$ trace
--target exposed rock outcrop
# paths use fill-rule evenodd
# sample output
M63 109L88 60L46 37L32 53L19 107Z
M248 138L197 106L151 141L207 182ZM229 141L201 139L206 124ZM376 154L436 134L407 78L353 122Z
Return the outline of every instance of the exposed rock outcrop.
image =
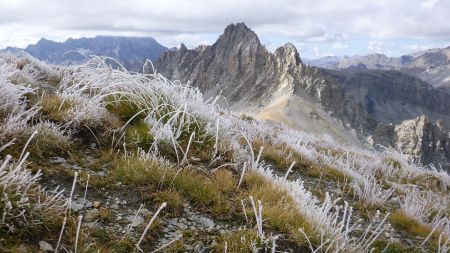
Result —
M449 166L450 154L450 131L444 128L440 121L434 124L428 120L424 115L415 119L405 121L395 127L394 130L393 146L402 151L413 156L418 161L426 165L433 162L438 163L445 167Z

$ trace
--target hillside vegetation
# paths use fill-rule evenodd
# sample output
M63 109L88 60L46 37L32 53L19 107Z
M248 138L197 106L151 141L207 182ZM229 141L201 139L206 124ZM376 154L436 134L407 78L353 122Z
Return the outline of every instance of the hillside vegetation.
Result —
M236 115L217 104L218 97L205 101L200 91L180 82L168 80L159 74L139 74L109 67L114 59L94 57L82 65L70 67L51 66L30 57L18 58L2 53L0 62L0 252L31 252L51 250L62 252L351 252L450 252L450 224L450 175L432 166L420 167L395 150L386 149L382 152L343 145L326 136L315 136L285 127L258 121L247 115Z

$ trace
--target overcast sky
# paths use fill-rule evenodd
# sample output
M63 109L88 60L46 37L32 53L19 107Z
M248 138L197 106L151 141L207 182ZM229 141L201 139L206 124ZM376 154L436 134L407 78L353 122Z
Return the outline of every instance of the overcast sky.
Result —
M141 1L135 0L101 1L89 0L67 1L61 0L0 0L0 49L9 46L24 47L31 43L35 43L42 37L61 42L70 37L75 38L84 36L107 35L151 36L167 47L176 46L183 42L189 47L213 43L229 23L244 22L258 34L262 43L272 50L288 42L294 43L299 50L302 57L313 58L329 55L350 55L380 52L393 56L433 47L442 47L450 45L450 0L272 0L223 0L219 1L205 0L186 1L154 0Z

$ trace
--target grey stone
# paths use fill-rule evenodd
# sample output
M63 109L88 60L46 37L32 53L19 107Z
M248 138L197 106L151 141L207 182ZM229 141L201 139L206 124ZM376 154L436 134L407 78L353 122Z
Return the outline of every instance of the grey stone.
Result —
M130 215L126 217L126 220L131 223L131 227L136 227L140 225L145 221L144 218L138 215L134 221L133 223L133 220L135 216L136 215Z
M189 227L185 224L183 223L179 223L177 224L178 228L180 228L181 230L185 230Z
M168 220L168 224L172 226L177 226L178 224L178 222L176 218L173 218Z
M213 229L214 227L214 221L206 217L200 217L199 221L201 224L209 229Z
M52 157L49 162L52 163L67 163L66 159L61 157Z
M107 174L103 171L99 171L94 174L101 177L107 176L105 175Z
M72 202L71 205L71 209L73 212L77 212L83 209L84 205L76 202Z
M73 170L83 170L83 168L81 166L77 165L73 165L71 166Z
M48 243L44 241L40 241L39 244L41 250L45 252L53 252L54 250L51 244Z
M141 213L144 217L148 217L152 215L153 213L147 209L146 208L142 208L140 212L140 215Z

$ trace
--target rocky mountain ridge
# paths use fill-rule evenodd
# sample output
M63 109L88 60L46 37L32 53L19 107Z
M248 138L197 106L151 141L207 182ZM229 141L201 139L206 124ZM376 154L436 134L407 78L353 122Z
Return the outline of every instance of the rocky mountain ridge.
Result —
M98 36L91 38L84 38L74 39L70 38L63 42L56 42L43 38L35 44L27 46L25 49L14 48L8 47L4 51L16 53L25 52L38 59L46 61L50 63L68 65L81 63L86 61L88 56L92 55L103 56L107 56L113 58L121 63L127 70L136 71L142 71L142 66L146 59L155 60L160 56L162 52L170 50L160 44L154 38L138 37L106 36Z
M330 113L342 119L345 124L361 130L359 123L367 121L360 118L367 117L362 110L352 108L357 108L352 99L345 97L342 89L326 77L319 75L320 69L308 67L303 64L295 47L289 43L279 48L272 54L261 44L256 34L242 23L228 26L216 42L202 51L188 50L184 45L177 52L165 52L155 65L157 71L170 78L185 82L189 81L203 92L208 97L220 94L227 98L228 102L233 110L249 112L253 114L263 116L265 109L273 110L273 105L278 103L289 104L289 106L277 109L285 110L281 114L289 114L300 109L304 114L323 115ZM332 124L326 116L323 116L328 119L319 118L317 123L323 128L329 129ZM300 104L308 104L307 108L298 108ZM290 104L297 108L290 108ZM265 117L272 117L265 113ZM352 139L348 135L345 139ZM297 102L287 102L293 100ZM318 102L322 106L317 106Z
M310 64L316 66L331 69L358 69L362 70L367 69L390 70L398 70L407 74L418 77L436 87L450 88L450 47L445 48L438 48L426 50L398 57L389 57L383 54L376 53L363 56L325 57L308 61Z
M397 138L392 142L393 131L402 136L408 135L401 130L403 122L425 115L432 122L439 120L446 126L449 122L450 102L449 93L441 89L437 89L418 79L395 71L356 71L352 73L338 71L334 72L315 67L310 67L304 64L294 46L289 43L271 53L260 43L257 35L242 23L229 25L216 42L199 50L189 50L183 45L177 52L165 52L155 65L157 71L170 78L192 83L209 97L219 94L223 95L233 110L251 114L260 119L270 120L283 123L294 128L320 134L328 134L342 141L353 143L361 143L357 140L368 138L374 140L376 144L403 148L403 152L414 154L414 149L404 143L404 138ZM449 156L448 152L438 149L424 153L423 162L433 161L445 164ZM398 125L397 131L392 130L388 133L381 131L386 125L392 126ZM430 141L425 145L438 146L438 141L432 138L424 141ZM444 125L437 135L444 136L447 131ZM443 137L439 142L449 143L448 137ZM432 157L445 157L438 161Z

